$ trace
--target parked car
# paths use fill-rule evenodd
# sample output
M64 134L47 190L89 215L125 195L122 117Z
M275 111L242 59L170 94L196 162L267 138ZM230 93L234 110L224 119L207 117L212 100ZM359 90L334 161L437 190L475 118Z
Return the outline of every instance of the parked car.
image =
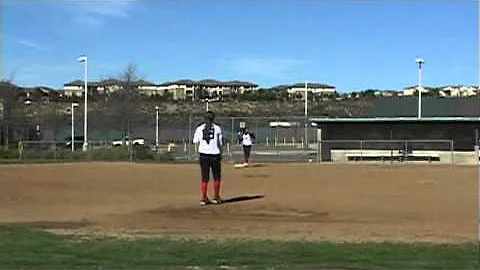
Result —
M112 142L112 146L128 146L130 142L129 137L127 136L122 140L116 140ZM135 138L133 139L132 140L132 145L134 146L145 145L145 140L142 138Z
M75 149L81 149L83 146L84 141L84 137L82 136L75 136L74 139L74 145ZM71 148L71 143L72 145L71 139L73 138L69 137L64 138L65 142L66 143L62 144L65 148Z

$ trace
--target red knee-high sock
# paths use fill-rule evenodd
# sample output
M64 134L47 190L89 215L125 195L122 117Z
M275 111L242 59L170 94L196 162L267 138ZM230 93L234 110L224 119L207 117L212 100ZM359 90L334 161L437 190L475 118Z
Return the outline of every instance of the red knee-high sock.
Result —
M216 180L213 182L214 190L214 196L217 198L221 197L220 196L220 190L221 182L220 180Z
M202 181L201 183L201 187L202 199L203 199L207 198L208 182L209 181Z

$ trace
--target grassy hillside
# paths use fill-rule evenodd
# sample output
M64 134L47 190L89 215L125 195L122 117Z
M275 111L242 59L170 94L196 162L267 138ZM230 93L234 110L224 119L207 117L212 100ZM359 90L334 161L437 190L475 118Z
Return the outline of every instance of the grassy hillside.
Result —
M226 101L224 102L215 102L209 103L209 109L215 112L220 116L300 116L304 115L304 101ZM342 117L353 117L366 116L373 105L373 100L343 100L339 101L331 100L312 102L308 104L309 115L319 116ZM200 115L206 110L206 104L201 102L162 102L158 103L146 101L138 107L140 114L144 115L153 114L155 105L160 106L160 119L164 122L172 121L175 119L187 119L189 114L196 115Z
M201 102L157 102L145 100L137 103L132 111L126 110L112 103L94 102L89 103L89 114L91 121L99 121L105 124L125 117L130 114L133 114L136 122L151 122L155 115L155 106L159 106L160 110L160 121L164 123L188 119L188 115L202 115L206 108L206 104ZM304 116L304 101L225 101L223 102L215 102L209 104L209 109L214 111L219 116ZM355 100L328 100L313 102L309 102L308 107L309 115L314 116L347 117L356 117L367 116L369 111L373 105L373 100L363 99ZM26 118L29 119L47 119L52 120L56 119L61 122L68 121L70 116L69 109L71 103L63 102L58 103L42 104L37 103L27 106L16 106L13 112L13 116L18 119ZM83 104L80 102L80 107L76 109L75 113L77 117L83 117Z

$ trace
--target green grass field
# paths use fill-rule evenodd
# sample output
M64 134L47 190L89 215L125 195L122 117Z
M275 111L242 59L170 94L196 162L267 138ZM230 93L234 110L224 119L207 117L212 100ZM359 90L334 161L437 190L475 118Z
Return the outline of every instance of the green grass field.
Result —
M77 236L58 236L29 227L16 225L0 225L0 267L13 269L105 268L132 268L136 269L172 267L176 268L197 267L213 268L223 266L262 269L295 268L376 269L480 269L479 247L475 244L404 244L382 243L341 243L319 242L282 242L251 240L196 240L178 240L162 238L131 240L107 238L86 240Z

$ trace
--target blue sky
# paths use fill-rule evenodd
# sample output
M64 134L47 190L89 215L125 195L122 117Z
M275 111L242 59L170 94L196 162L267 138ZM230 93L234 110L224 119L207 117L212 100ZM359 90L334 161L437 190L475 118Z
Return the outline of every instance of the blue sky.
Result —
M380 89L398 89L417 84L416 55L425 58L424 85L434 86L449 85L478 85L478 51L477 2L473 1L222 1L172 1L4 1L4 33L3 56L4 76L14 78L15 83L26 86L43 85L60 88L67 82L83 78L83 68L75 59L84 53L89 55L89 80L98 80L119 74L128 63L136 63L143 78L156 83L180 79L194 79L243 80L255 82L263 87L308 81L334 85L341 93L371 88Z

